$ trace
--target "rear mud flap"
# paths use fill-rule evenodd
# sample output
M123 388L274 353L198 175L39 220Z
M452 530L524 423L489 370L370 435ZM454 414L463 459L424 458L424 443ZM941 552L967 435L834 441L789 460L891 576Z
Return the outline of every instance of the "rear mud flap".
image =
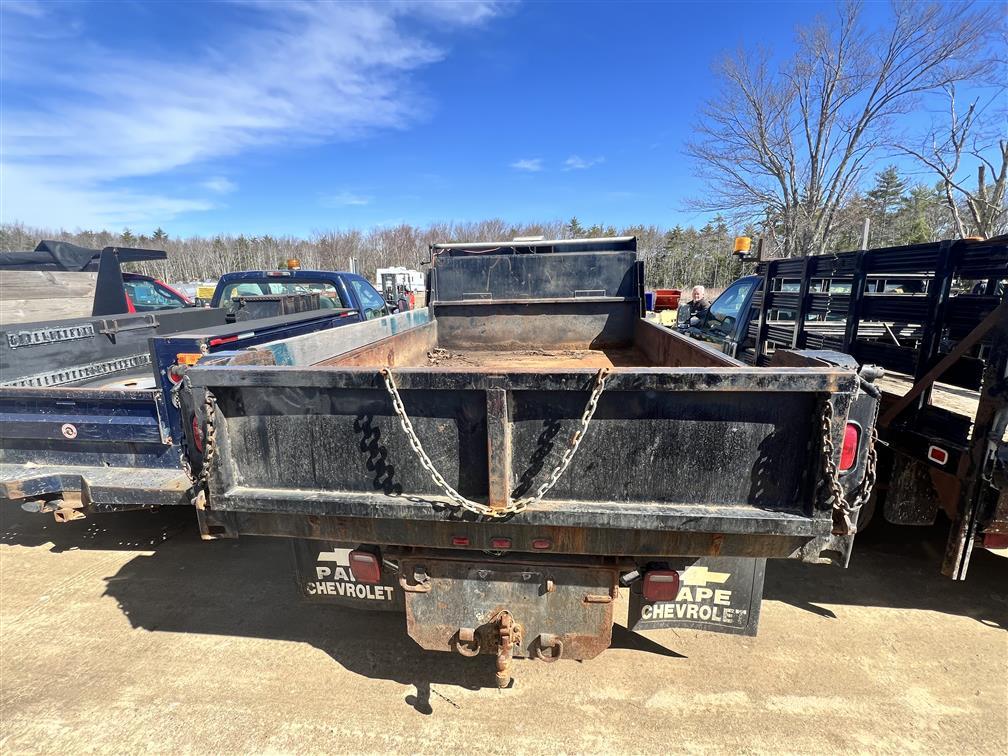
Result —
M631 585L628 620L629 628L635 631L665 628L686 628L725 633L754 636L757 632L763 588L766 559L760 558L736 558L719 557L710 558L670 560L669 567L680 573L679 591L675 601L651 603L645 600L642 594L642 584L640 580Z
M349 553L360 544L300 539L294 539L292 543L296 577L300 593L307 600L314 602L336 604L358 609L392 611L404 611L403 598L395 572L384 565L381 574L381 582L376 584L364 584L356 579L350 567Z

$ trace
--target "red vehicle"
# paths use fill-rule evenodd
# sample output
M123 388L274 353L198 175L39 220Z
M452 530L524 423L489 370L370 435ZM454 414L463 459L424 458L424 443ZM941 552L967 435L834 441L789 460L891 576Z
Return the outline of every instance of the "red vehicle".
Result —
M194 306L193 302L183 293L152 277L139 274L122 272L122 277L129 312L145 312L170 309L175 309Z

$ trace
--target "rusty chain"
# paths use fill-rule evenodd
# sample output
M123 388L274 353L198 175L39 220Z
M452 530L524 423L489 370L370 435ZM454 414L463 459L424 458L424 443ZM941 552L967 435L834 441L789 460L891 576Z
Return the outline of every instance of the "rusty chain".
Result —
M878 403L869 441L865 473L852 499L848 500L839 480L839 473L835 460L835 446L832 439L832 423L834 416L832 402L825 400L821 423L822 435L821 443L822 455L822 467L830 493L826 503L831 503L833 509L842 513L849 530L856 532L856 522L854 518L862 506L869 498L876 480L877 458L876 448Z
M518 499L511 499L506 507L496 508L466 498L448 483L436 468L424 449L407 414L390 368L383 368L381 372L396 414L413 450L424 468L428 472L435 483L456 506L482 516L498 518L523 511L529 506L538 503L542 498L556 483L566 470L574 456L594 415L609 372L608 368L603 368L598 371L592 391L581 418L579 428L574 434L560 461L547 479L532 496Z
M182 466L184 471L193 483L193 490L198 491L207 481L217 453L216 444L216 416L217 404L216 399L210 390L206 388L203 409L205 421L205 429L203 433L203 462L198 476L193 473L191 464L188 458L185 429L183 426L181 441L182 446ZM180 403L176 404L180 388L185 385L187 389L191 389L191 384L187 375L173 389L173 403L176 407L180 407Z

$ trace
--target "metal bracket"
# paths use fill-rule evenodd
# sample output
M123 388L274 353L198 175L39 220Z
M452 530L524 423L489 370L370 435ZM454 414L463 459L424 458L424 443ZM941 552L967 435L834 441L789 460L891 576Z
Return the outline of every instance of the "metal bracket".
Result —
M138 322L123 326L119 325L119 320L115 319L102 319L99 332L110 337L114 341L116 336L120 333L130 331L145 330L151 328L155 328L159 326L159 322L153 314L143 316L143 322Z

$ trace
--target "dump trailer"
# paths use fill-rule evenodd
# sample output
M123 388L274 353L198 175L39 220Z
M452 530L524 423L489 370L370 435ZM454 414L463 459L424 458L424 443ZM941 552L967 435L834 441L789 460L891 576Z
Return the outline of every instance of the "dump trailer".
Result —
M614 603L621 587L630 591L629 628L686 627L745 634L756 633L766 558L848 563L858 510L872 483L875 373L834 352L780 351L770 366L753 367L643 319L643 271L633 237L608 239L435 245L431 248L430 307L321 334L308 335L206 359L187 371L181 392L193 468L204 487L196 502L203 537L284 536L291 538L302 592L312 600L403 612L409 635L424 649L496 656L497 684L509 684L512 658L591 659L610 645Z

